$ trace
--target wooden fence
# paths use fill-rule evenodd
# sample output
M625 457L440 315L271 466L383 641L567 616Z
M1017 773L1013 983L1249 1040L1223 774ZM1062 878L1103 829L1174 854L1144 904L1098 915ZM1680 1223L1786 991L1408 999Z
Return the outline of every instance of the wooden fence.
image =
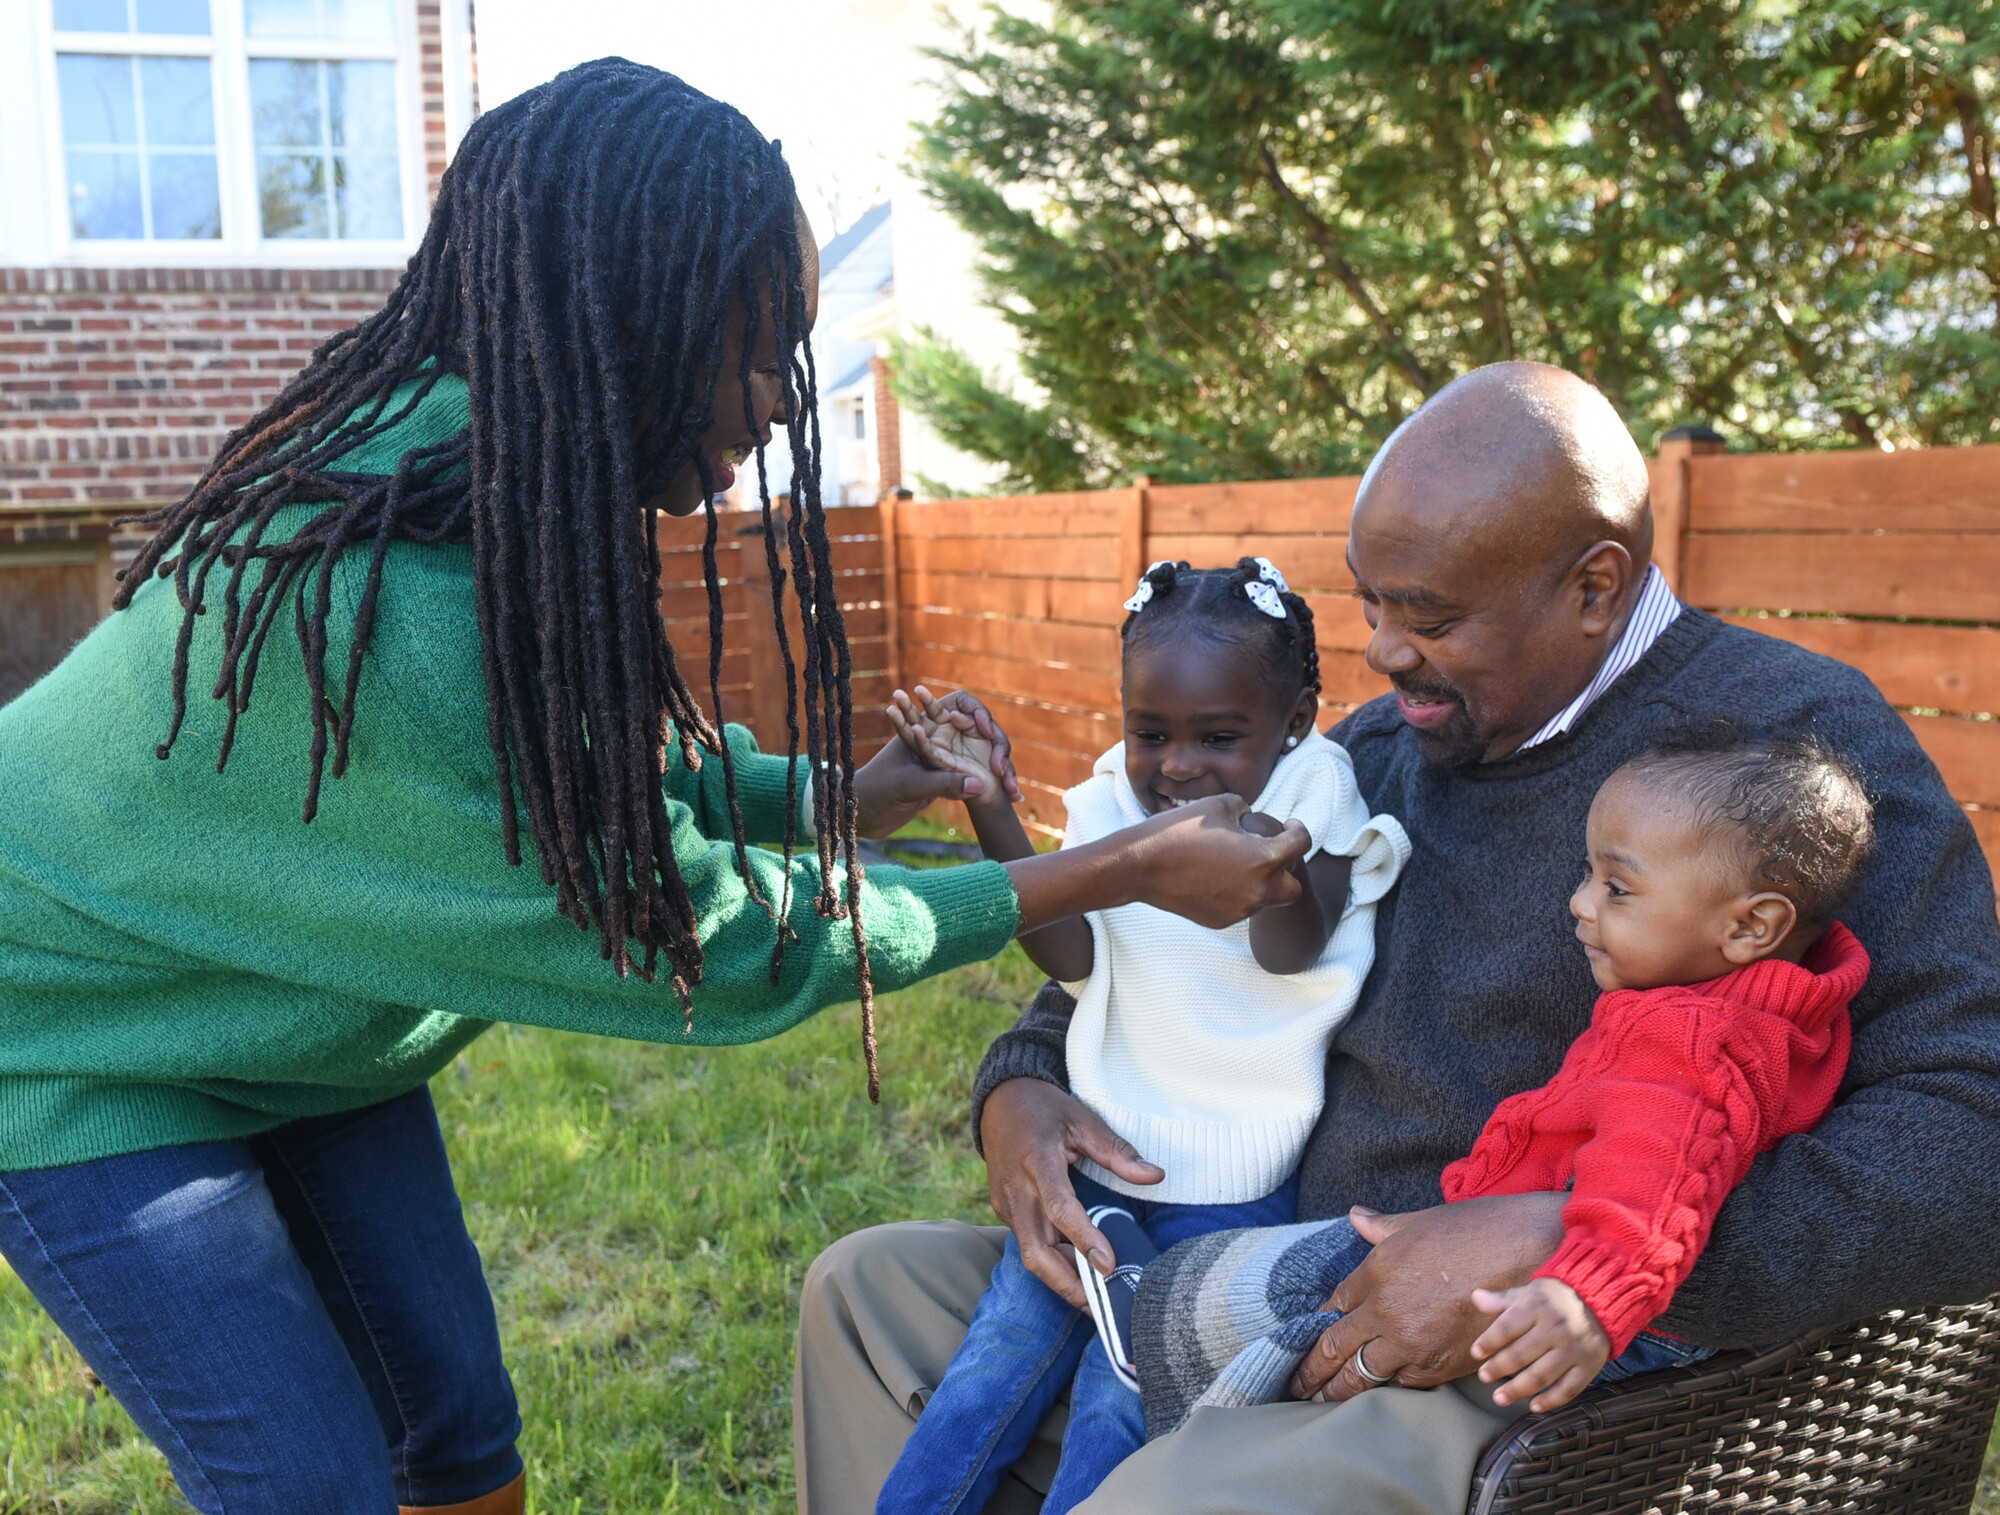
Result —
M786 747L786 675L771 605L771 582L760 516L728 511L717 516L716 561L724 613L723 654L719 683L723 719L747 724L765 749L782 753ZM883 711L893 686L890 626L893 598L885 593L882 511L870 506L829 512L830 534L852 661L856 743L860 756L872 755L890 733ZM704 578L705 517L661 518L662 613L683 674L704 709L714 713L710 685L710 609ZM794 604L786 615L791 647L803 681L800 617ZM789 575L789 552L780 536L780 563Z
M1314 605L1329 721L1388 687L1364 663L1367 632L1344 563L1354 478L1166 487L834 510L829 516L853 658L857 738L864 756L888 736L881 710L894 684L971 688L989 700L1014 737L1031 823L1053 831L1063 824L1062 794L1117 737L1119 608L1146 563L1163 556L1214 565L1254 552L1272 557ZM1724 454L1670 442L1652 466L1658 561L1685 600L1840 659L1866 672L1910 723L1971 819L1990 859L2000 855L2000 447L1898 453ZM102 613L109 583L108 511L0 515L0 700L37 675ZM721 689L724 716L748 723L767 747L783 751L785 677L769 606L769 578L757 516L722 515L716 551L726 613ZM708 606L702 582L703 518L662 523L664 613L689 678L708 705Z
M1147 562L1164 557L1215 565L1251 552L1272 557L1313 605L1322 653L1326 722L1388 688L1363 659L1368 634L1344 563L1355 478L1171 487L930 503L893 500L876 509L832 513L855 591L848 598L857 659L856 710L877 707L892 682L974 690L989 701L1014 738L1031 823L1052 830L1063 825L1061 795L1117 737L1119 607ZM1722 455L1699 443L1667 443L1652 466L1659 563L1684 600L1845 661L1865 672L1906 717L1970 816L1989 857L2000 863L2000 559L2000 446L1901 453ZM781 684L769 685L754 641L741 662L725 661L760 737L782 739ZM732 595L763 591L759 538L735 561L746 580ZM692 598L672 598L699 577L699 554L675 549L689 570L667 590L679 616ZM768 611L743 621L749 635L769 622ZM698 542L698 522L671 528Z

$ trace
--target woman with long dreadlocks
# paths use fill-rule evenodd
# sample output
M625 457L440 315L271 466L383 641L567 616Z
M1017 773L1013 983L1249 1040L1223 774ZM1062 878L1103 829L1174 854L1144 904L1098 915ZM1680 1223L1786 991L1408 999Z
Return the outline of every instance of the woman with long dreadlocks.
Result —
M330 341L274 403L228 440L190 495L159 513L110 619L0 719L0 1250L167 1459L192 1503L214 1512L520 1511L519 1422L480 1265L461 1217L425 1082L495 1020L709 1045L766 1038L858 990L873 1092L872 994L997 952L1013 935L1083 911L1140 899L1220 925L1285 896L1302 841L1248 836L1228 808L1183 812L1093 851L919 873L857 866L856 836L892 831L932 799L1014 780L936 772L900 743L855 767L850 670L818 480L810 329L818 262L780 153L735 112L658 71L603 59L492 111L467 134L407 275L382 312ZM769 438L783 424L797 465L793 509L762 512L780 638L789 582L804 633L785 658L794 714L784 758L705 717L661 621L656 514L700 509ZM710 513L707 556L714 698L723 629ZM953 696L962 717L991 727L975 700Z

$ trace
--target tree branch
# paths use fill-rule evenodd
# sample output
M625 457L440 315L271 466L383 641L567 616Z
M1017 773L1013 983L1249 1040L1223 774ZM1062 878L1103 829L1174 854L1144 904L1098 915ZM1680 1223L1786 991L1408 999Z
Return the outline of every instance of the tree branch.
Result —
M1437 386L1433 375L1409 348L1343 252L1331 227L1284 182L1281 169L1268 143L1260 145L1263 174L1283 202L1294 210L1337 279L1373 325L1391 365L1427 398Z

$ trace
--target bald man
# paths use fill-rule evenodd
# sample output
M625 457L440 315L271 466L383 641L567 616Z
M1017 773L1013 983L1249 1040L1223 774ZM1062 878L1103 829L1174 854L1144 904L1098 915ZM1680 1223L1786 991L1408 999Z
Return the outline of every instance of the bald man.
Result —
M1402 819L1415 850L1398 888L1378 906L1376 964L1328 1059L1325 1109L1300 1166L1300 1219L1349 1214L1377 1248L1333 1297L1344 1314L1301 1365L1291 1404L1204 1410L1124 1463L1079 1510L1084 1515L1457 1515L1479 1453L1511 1419L1471 1377L1470 1343L1484 1326L1470 1292L1523 1283L1560 1243L1562 1195L1540 1193L1442 1205L1440 1172L1468 1149L1500 1098L1545 1083L1588 1022L1597 992L1565 906L1581 866L1586 811L1602 780L1675 723L1712 717L1816 735L1861 766L1877 804L1877 857L1846 920L1871 952L1844 1097L1819 1128L1764 1155L1723 1209L1703 1257L1661 1326L1712 1347L1759 1345L1896 1306L1972 1300L2000 1290L2000 937L1991 878L1969 825L1901 718L1855 670L1678 604L1650 561L1652 526L1643 458L1602 395L1563 370L1518 362L1477 370L1434 396L1378 453L1357 494L1347 554L1372 633L1367 659L1395 688L1338 726L1368 804ZM1004 1230L937 1222L881 1227L843 1239L817 1261L804 1286L795 1399L800 1508L807 1515L860 1515L873 1500L958 1342L1001 1249ZM973 1093L994 1205L1039 1277L1080 1303L1069 1243L1104 1245L1069 1189L1068 1164L1085 1155L1138 1184L1161 1175L1067 1093L1063 1048L1071 1001L1053 984L987 1054ZM1060 1409L987 1510L1035 1511L1061 1441Z

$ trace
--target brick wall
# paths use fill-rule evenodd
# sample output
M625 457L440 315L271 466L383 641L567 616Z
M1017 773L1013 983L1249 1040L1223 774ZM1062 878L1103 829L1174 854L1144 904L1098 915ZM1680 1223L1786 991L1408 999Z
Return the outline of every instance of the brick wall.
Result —
M226 433L267 403L319 343L380 307L401 270L188 270L0 269L0 509L68 502L161 502L186 492Z

